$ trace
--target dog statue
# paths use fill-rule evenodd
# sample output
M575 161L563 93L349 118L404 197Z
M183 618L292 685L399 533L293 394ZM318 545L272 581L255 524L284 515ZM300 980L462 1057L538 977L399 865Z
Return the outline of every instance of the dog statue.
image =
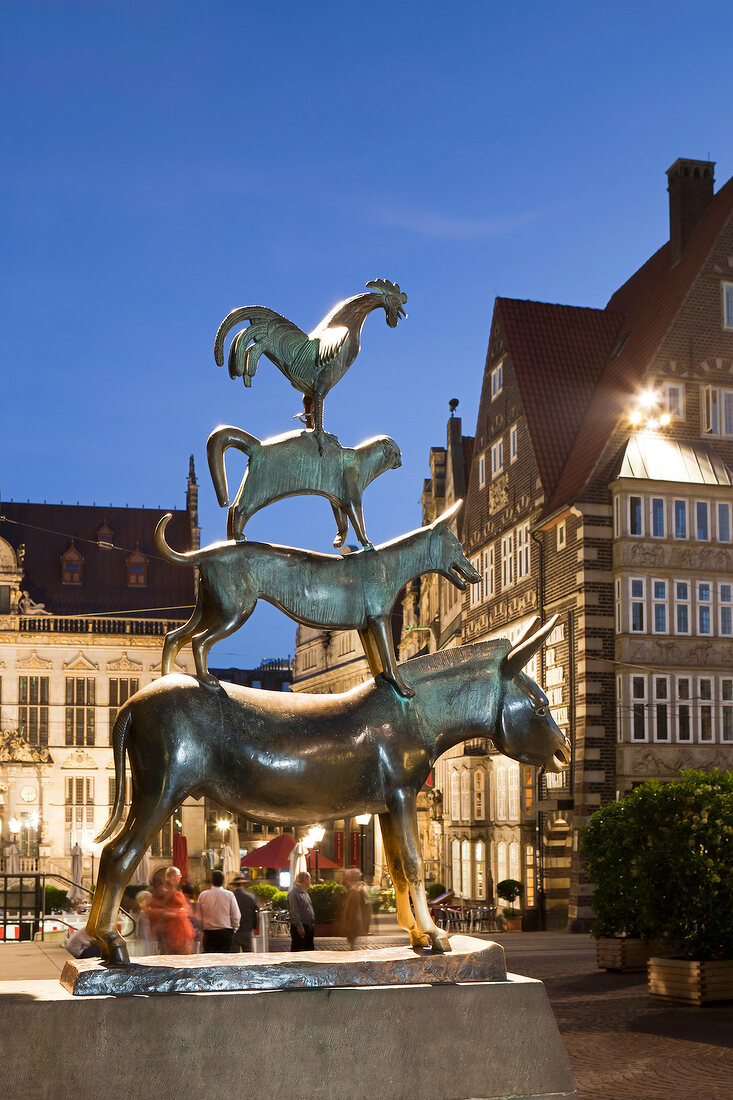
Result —
M336 436L324 432L319 442L313 431L301 430L262 441L242 429L231 426L220 426L211 433L207 442L208 463L219 503L224 508L230 503L224 457L227 449L236 448L248 456L248 465L237 494L227 514L227 539L242 541L244 527L254 513L269 504L292 495L322 495L330 501L337 524L337 535L332 545L338 550L345 544L349 520L363 547L373 548L366 534L362 506L363 491L380 473L401 467L401 453L395 441L387 436L379 436L352 448L342 447Z
M182 553L173 550L165 541L165 529L172 516L169 512L160 519L155 532L156 547L165 561L199 567L198 600L189 621L165 635L161 674L173 672L176 654L190 640L198 677L204 683L218 686L218 681L207 669L207 654L212 645L233 633L250 617L259 598L265 599L299 623L334 630L357 629L373 676L382 673L402 697L411 697L414 693L399 674L390 626L391 613L400 590L413 579L425 573L438 572L464 592L468 582L478 583L482 578L466 557L450 525L463 504L460 500L430 525L369 550L362 550L342 557L256 542L225 542Z

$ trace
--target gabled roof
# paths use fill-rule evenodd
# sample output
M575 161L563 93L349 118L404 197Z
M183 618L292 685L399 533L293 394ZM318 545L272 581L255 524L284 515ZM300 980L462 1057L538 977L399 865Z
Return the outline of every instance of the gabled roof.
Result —
M615 317L622 316L617 351L609 357L561 476L547 503L545 514L577 500L598 462L621 416L627 411L629 401L643 379L682 305L701 272L733 210L733 178L714 195L707 212L694 232L680 260L676 262L669 242L662 246L609 300L606 311Z
M45 610L57 615L99 614L106 611L135 613L135 617L186 618L194 602L193 569L164 562L157 553L153 537L155 526L164 513L163 509L9 502L2 501L0 507L0 536L16 549L25 544L22 587L34 601L45 604ZM166 533L171 545L180 550L190 549L191 531L188 512L176 510ZM61 557L73 544L83 559L81 585L62 584ZM128 586L126 565L128 556L138 548L148 560L147 586ZM98 539L105 523L112 531L113 550L99 545ZM154 608L185 608L155 613Z
M514 368L541 481L546 494L551 493L563 469L602 371L617 338L623 316L612 311L520 300L497 298L496 305Z
M627 478L679 483L715 485L729 487L733 485L733 475L721 458L704 442L689 443L666 438L655 432L639 432L632 434L622 451L620 458L609 479Z

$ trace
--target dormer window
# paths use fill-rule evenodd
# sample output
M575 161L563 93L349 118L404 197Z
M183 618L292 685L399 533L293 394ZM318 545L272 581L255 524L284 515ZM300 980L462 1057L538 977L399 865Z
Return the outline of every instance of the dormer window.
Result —
M79 585L82 583L82 567L83 559L81 554L72 543L68 550L62 556L62 584Z
M128 586L147 586L147 558L137 549L127 558L127 582Z
M109 549L113 548L113 532L105 520L97 532L97 540L99 546L105 549Z

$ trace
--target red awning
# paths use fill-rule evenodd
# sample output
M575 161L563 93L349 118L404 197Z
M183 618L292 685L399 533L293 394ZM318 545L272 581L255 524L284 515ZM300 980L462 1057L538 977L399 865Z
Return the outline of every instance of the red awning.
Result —
M285 869L289 868L289 857L295 845L295 838L290 834L281 834L244 856L241 861L241 867L259 867Z
M319 850L318 857L318 870L338 868L342 865L335 862L321 852ZM307 863L309 871L315 868L316 863L315 858L315 854L312 850L308 852Z

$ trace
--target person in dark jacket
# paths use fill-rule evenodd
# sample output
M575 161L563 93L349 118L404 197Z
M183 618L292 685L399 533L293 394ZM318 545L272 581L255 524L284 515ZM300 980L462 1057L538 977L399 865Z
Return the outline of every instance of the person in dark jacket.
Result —
M241 917L239 927L234 935L234 951L252 952L252 933L258 928L259 918L259 905L255 896L245 889L246 880L239 874L228 884L233 890L234 897L239 908Z

